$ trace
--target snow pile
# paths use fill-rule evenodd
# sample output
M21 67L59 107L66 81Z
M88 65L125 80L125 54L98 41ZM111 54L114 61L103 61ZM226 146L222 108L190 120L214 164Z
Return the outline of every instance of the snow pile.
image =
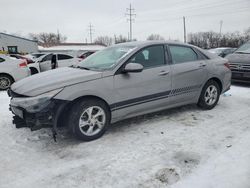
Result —
M40 130L32 133L29 129L16 129L12 123L11 114L8 109L9 99L4 91L0 93L0 188L42 188L46 187L53 188L58 187L62 188L75 187L106 187L127 188L125 187L154 188L190 188L250 188L250 166L248 161L250 157L250 99L250 87L233 86L227 95L221 96L221 100L216 108L210 111L203 111L192 105L143 116L124 121L111 126L107 133L100 139L90 142L79 142L62 130L57 143L54 143L49 129Z

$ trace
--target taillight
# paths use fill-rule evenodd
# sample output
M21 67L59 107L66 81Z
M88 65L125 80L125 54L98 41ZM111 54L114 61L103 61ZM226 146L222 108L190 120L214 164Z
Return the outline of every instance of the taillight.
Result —
M24 68L22 67L27 67L27 62L25 61L21 63L20 62L19 67Z
M224 63L224 66L228 68L229 69L230 69L230 65L227 61L227 63Z

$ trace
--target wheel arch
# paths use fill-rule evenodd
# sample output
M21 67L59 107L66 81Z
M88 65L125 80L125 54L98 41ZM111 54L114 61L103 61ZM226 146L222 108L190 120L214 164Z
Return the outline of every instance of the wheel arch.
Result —
M7 73L4 73L0 72L0 76L3 75L10 77L13 81L14 83L15 81L15 80L13 76Z
M222 81L217 77L211 77L206 83L210 81L211 80L215 81L219 86L220 92L220 94L223 90L223 88Z
M91 99L95 99L101 101L106 105L108 110L109 110L110 116L110 117L112 116L110 106L107 101L102 98L98 96L92 95L84 95L86 96L82 96L77 98L72 101L68 102L68 103L64 108L60 114L58 118L59 128L61 124L63 127L63 123L61 122L66 122L68 121L64 121L66 117L65 113L66 114L69 113L73 105L80 101L86 99L84 100ZM57 124L56 126L58 126Z
M33 75L39 73L38 69L34 67L29 67L30 71L31 71L31 75Z

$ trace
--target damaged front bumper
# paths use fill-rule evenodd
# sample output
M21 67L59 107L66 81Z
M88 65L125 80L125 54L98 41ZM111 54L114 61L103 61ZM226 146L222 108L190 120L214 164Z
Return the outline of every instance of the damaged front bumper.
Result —
M31 129L33 131L38 130L42 128L46 128L50 127L54 129L54 131L57 127L59 116L66 105L67 103L66 101L58 100L53 99L49 102L47 106L42 109L41 111L32 113L21 107L15 106L10 104L10 109L13 114L14 114L13 118L13 122L16 126L16 128L20 128L27 127Z
M10 110L14 115L13 122L16 126L16 128L29 127L32 131L37 130L43 128L52 127L55 133L57 127L60 114L61 114L68 102L63 100L54 99L54 96L59 93L63 89L54 90L34 97L30 97L21 95L15 93L10 90L8 93L11 98L10 103Z

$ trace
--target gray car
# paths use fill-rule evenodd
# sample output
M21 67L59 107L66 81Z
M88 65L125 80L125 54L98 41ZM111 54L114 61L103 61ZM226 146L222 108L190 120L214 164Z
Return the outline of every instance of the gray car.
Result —
M235 51L234 53L227 56L225 58L229 60L230 67L232 72L232 81L237 82L241 82L250 83L250 41L244 44Z
M76 67L69 67L45 72L20 81L12 85L8 93L11 97L10 108L15 115L13 120L17 127L30 127L33 131L43 127L52 127L55 135L58 126L68 126L70 131L78 138L87 141L101 137L109 125L120 120L173 107L189 104L196 104L204 109L212 109L217 103L221 94L230 88L231 73L227 60L219 57L196 47L186 44L174 42L130 42L109 47L90 56L84 60Z

